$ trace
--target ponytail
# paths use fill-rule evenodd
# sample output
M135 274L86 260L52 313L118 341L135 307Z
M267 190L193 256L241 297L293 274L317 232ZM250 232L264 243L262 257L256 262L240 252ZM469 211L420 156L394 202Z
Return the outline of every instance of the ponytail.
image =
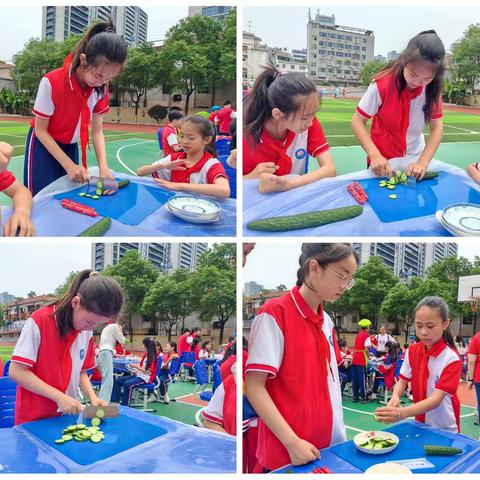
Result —
M256 80L253 88L246 99L244 107L244 135L250 137L254 144L260 143L260 136L263 128L266 122L272 115L272 109L277 108L286 115L290 115L299 109L300 103L296 97L300 95L304 97L316 92L316 88L312 81L303 74L298 72L283 74L273 67L266 67Z
M122 290L118 283L112 278L100 275L98 272L88 269L80 272L74 279L66 293L56 301L55 318L62 337L65 337L68 333L74 329L73 322L73 311L71 303L73 298L78 295L80 299L80 304L85 310L105 317L114 318L118 316L121 310L124 298Z

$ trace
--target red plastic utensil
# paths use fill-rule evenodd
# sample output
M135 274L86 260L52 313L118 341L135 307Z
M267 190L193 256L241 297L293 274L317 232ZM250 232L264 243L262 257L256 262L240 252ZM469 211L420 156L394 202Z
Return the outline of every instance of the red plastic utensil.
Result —
M95 209L86 205L67 199L62 199L61 204L63 208L71 210L81 214L87 215L92 217L96 217L99 215L98 214Z

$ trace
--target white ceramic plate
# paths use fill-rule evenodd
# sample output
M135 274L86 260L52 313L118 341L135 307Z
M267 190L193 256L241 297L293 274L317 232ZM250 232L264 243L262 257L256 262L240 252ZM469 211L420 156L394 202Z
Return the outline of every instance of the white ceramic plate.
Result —
M480 236L480 205L466 203L462 204L455 204L448 206L443 210L442 215L444 222L456 230L464 232L469 235L474 236Z
M375 474L412 474L412 471L407 467L401 464L396 463L392 462L382 463L374 465L368 468L364 473Z
M383 431L370 431L357 434L353 439L353 441L357 449L365 453L373 455L381 455L393 451L397 446L399 442L399 438L394 434L389 432ZM397 442L393 446L380 449L370 449L359 446L364 443L373 438L376 439L386 439L391 440Z
M211 200L190 196L178 195L171 198L168 202L171 211L174 210L195 216L203 217L206 216L216 216L220 213L221 209L219 204Z
M438 210L435 214L435 216L438 222L448 231L453 235L458 237L467 236L469 236L463 232L458 231L456 230L450 225L445 222L442 215L443 211L442 210Z
M205 218L201 217L193 217L190 215L186 215L182 212L171 208L167 203L165 206L172 214L185 221L192 223L204 224L205 223L213 223L219 220L220 216L219 214L213 218L209 217Z

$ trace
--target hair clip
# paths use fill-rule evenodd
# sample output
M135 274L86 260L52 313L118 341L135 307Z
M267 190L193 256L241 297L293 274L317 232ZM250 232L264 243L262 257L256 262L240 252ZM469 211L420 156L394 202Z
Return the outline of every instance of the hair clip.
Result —
M99 275L99 272L94 270L93 270L89 273L89 277L96 276L94 275Z

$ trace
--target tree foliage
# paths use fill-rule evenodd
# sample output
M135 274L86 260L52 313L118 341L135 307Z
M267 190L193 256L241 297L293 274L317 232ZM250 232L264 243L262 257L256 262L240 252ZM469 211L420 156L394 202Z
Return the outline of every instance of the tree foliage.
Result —
M366 63L363 68L361 74L362 81L363 85L368 86L376 74L385 67L386 63L385 61L375 59Z
M475 85L480 79L480 23L470 25L464 33L462 38L452 45L453 61L454 69L458 80L463 80L471 92L473 92Z

